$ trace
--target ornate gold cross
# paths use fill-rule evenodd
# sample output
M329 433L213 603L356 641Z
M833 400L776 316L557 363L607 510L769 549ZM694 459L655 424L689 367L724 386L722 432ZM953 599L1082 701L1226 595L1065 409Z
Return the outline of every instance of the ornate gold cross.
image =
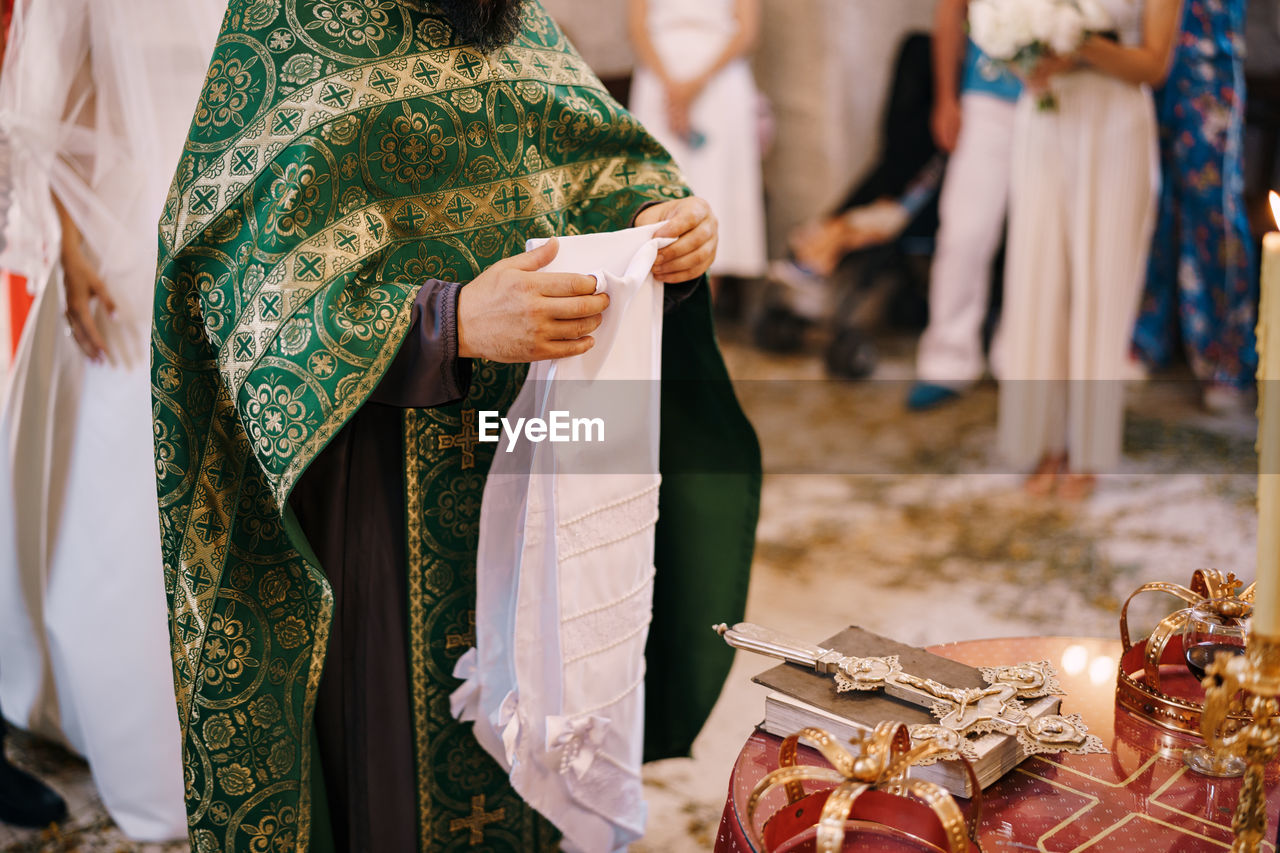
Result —
M470 648L476 645L476 611L470 610L467 617L468 629L466 633L458 634L452 633L446 635L446 650L452 650L458 648Z
M732 627L722 624L713 627L730 646L814 669L821 674L834 674L837 692L882 690L888 695L929 709L938 723L910 727L911 738L918 746L930 740L949 752L969 758L976 757L966 736L997 732L1017 737L1025 755L1043 752L1093 753L1107 751L1098 736L1090 734L1080 715L1052 714L1033 718L1022 701L1061 693L1053 667L1045 661L979 669L988 685L984 688L958 688L903 671L897 655L878 657L856 657L790 638L754 623L740 623Z
M438 437L438 450L457 448L461 450L463 459L462 469L474 468L475 462L475 448L478 443L479 437L477 426L477 411L473 409L464 409L461 418L462 422L461 430L457 436L443 435Z
M505 808L499 808L493 812L485 812L485 795L477 795L472 797L471 805L472 811L470 817L453 819L450 824L450 831L455 833L464 830L470 830L469 846L476 847L483 843L483 835L485 827L489 824L501 821L505 818Z

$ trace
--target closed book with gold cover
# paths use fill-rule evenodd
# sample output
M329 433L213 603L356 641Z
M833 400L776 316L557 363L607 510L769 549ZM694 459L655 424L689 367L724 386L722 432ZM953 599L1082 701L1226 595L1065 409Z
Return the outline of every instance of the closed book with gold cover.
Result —
M845 741L887 719L913 726L938 722L927 708L888 696L882 691L837 691L832 678L798 665L783 663L756 676L753 680L773 691L766 699L763 730L783 738L808 725L823 729ZM823 647L847 655L863 657L898 656L904 671L957 688L984 688L988 684L977 669L852 626L821 643ZM1015 736L995 732L968 737L977 756L973 766L980 785L985 789L1027 757ZM910 776L935 782L957 796L972 796L968 776L959 760L946 760L911 769ZM1059 713L1060 697L1050 696L1027 702L1027 712L1034 718Z

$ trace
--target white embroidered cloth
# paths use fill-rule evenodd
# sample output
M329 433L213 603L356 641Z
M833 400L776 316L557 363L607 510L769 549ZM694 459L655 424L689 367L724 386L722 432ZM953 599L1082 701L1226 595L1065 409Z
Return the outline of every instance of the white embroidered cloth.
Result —
M591 853L621 850L642 836L646 817L640 773L643 742L645 648L652 603L654 528L658 513L658 450L663 292L650 273L657 251L669 241L654 238L655 225L621 232L561 238L558 256L545 270L593 274L611 300L590 352L572 358L534 363L506 419L548 418L555 411L603 421L603 441L580 441L536 443L503 435L484 491L477 565L477 646L460 660L455 674L466 681L451 697L454 716L475 722L476 739L509 773L515 791L564 833L564 850Z

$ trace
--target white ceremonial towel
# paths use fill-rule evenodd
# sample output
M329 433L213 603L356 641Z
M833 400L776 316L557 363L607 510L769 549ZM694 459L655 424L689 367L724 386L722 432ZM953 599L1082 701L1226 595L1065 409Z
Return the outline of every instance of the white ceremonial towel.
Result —
M451 697L455 717L474 722L477 740L509 773L516 792L564 833L564 849L573 853L606 853L622 849L643 835L646 813L640 771L643 750L645 647L652 608L654 529L658 513L659 421L663 291L650 272L659 249L671 241L654 237L658 224L619 232L561 238L557 257L544 271L592 274L611 298L592 350L580 356L531 364L526 383L505 418L512 425L531 418L599 419L588 440L586 425L580 424L577 442L535 442L502 434L483 496L477 566L477 646L460 660L455 674L466 682Z

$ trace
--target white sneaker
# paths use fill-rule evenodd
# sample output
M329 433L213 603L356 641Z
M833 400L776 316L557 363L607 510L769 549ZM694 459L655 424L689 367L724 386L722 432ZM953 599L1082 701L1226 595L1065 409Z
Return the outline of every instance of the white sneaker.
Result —
M1205 409L1211 413L1219 415L1236 415L1248 413L1252 406L1252 397L1246 390L1223 384L1211 383L1204 388L1203 395L1203 404Z
M1149 372L1145 363L1140 359L1130 355L1125 360L1122 370L1122 377L1126 383L1136 386L1141 385L1149 380Z
M782 302L794 313L806 319L817 321L825 319L829 313L830 288L825 278L809 271L790 260L776 260L769 265L769 279L783 286L784 292Z

